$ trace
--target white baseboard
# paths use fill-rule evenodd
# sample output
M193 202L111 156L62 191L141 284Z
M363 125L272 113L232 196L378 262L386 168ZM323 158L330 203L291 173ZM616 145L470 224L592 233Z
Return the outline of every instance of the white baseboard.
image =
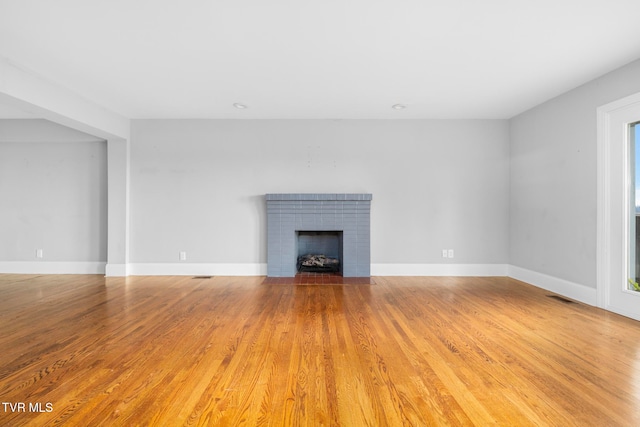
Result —
M593 306L597 306L597 290L593 288L576 283L519 267L510 265L508 271L508 276L535 286L567 297Z
M371 276L506 276L508 271L508 265L504 264L371 264Z
M103 262L58 262L2 261L0 265L0 273L19 274L104 274L108 276L150 275L169 275L192 276L200 275L223 276L267 276L267 263L153 263L107 264ZM590 305L597 306L597 290L580 284L508 264L371 264L371 276L507 276Z
M0 264L0 273L21 274L105 274L105 267L106 263L102 262L58 262L42 261L38 262L24 261L2 261Z
M128 265L128 270L130 275L152 276L157 275L162 275L193 276L200 275L223 276L261 276L267 274L267 263L134 263Z
M121 264L107 263L105 271L105 275L108 277L125 277L129 275L129 264Z
M125 266L129 275L149 276L162 275L190 276L195 275L230 276L258 276L267 275L267 263L133 263ZM376 276L506 276L508 268L507 264L371 264L371 275ZM125 269L124 265L112 274L111 265L107 265L107 275L122 276Z

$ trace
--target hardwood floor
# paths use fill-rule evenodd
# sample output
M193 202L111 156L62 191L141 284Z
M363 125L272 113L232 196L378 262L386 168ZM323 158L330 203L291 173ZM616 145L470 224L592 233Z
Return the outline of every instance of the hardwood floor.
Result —
M0 425L107 425L388 426L465 425L546 426L640 426L640 323L586 305L549 298L550 293L508 278L404 278L376 277L368 284L296 285L262 277L220 277L197 279L186 277L161 277L105 278L97 276L44 276L0 275Z

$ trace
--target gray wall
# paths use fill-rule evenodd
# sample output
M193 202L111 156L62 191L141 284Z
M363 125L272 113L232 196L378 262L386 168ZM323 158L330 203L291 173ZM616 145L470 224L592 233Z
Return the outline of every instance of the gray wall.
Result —
M107 199L106 192L107 163L106 158L106 142L93 137L44 120L0 120L0 248L0 261L36 261L36 249L44 249L42 261L85 262L106 262Z
M596 108L602 105L640 91L640 60L626 66L534 108L510 120L511 163L510 216L510 264L590 287L596 288L597 176L597 129Z
M263 120L134 120L132 124L131 175L131 263L178 263L179 251L187 251L187 263L266 263L266 193L372 193L371 228L371 263L442 263L441 249L455 249L455 263L508 263L508 221L509 167L508 122L497 120L405 120L401 121Z

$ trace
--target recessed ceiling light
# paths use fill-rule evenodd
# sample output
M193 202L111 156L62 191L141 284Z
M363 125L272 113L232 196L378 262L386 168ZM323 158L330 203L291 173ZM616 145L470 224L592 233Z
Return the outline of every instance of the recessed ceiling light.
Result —
M239 103L234 103L233 106L238 109L247 109L248 107L247 105Z
M394 104L391 108L395 109L396 110L402 110L407 108L407 106L402 104Z

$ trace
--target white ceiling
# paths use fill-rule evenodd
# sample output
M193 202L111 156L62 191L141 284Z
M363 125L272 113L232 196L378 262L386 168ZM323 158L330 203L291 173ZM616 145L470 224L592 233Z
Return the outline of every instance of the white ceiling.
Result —
M129 118L319 118L328 119L375 118L508 118L640 57L640 0L191 0L0 0L0 56ZM249 108L239 111L232 103L245 103ZM406 104L406 110L393 110L392 104Z

